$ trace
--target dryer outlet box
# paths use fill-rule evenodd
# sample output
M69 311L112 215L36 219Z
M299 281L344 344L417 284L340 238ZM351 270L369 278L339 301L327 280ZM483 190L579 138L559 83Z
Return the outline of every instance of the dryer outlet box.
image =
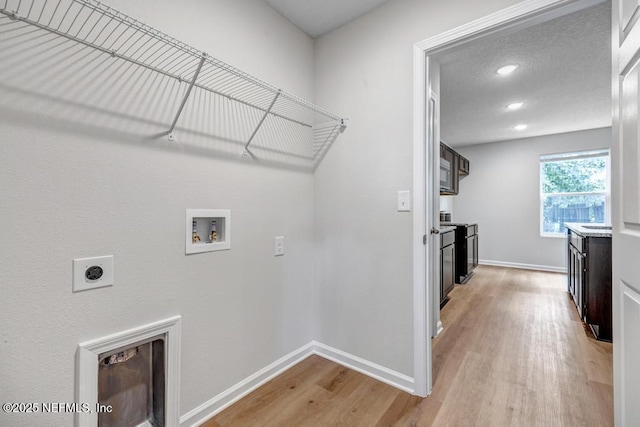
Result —
M73 259L73 292L83 291L108 286L112 286L114 282L114 259L113 255L106 256L85 258Z

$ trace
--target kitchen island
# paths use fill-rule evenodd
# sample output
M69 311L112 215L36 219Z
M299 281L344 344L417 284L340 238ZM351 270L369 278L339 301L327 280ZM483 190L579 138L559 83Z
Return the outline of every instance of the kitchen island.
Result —
M579 317L590 327L596 339L610 342L612 338L612 277L611 226L599 224L566 223L567 232L568 268L568 278L567 289L573 300L578 312Z

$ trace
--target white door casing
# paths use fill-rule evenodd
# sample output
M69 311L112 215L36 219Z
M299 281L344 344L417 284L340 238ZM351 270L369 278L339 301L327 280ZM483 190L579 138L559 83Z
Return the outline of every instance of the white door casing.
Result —
M413 127L413 169L414 180L413 245L414 369L414 395L425 396L429 394L432 386L431 341L427 338L434 318L432 311L435 307L433 293L426 291L436 285L433 281L433 272L428 266L437 261L438 254L432 244L423 245L423 235L429 232L427 225L434 222L431 206L428 200L437 197L427 179L435 167L439 172L439 159L432 156L433 150L426 149L429 132L429 97L431 89L428 67L429 55L437 51L500 31L547 21L562 15L601 3L606 0L524 0L510 7L414 44L413 53L414 74ZM427 238L427 243L434 240ZM439 128L439 122L434 125Z
M430 190L433 196L427 199L427 209L430 213L426 227L430 232L427 237L434 254L426 261L431 273L429 278L431 286L430 291L432 297L430 337L434 338L444 329L440 317L441 282L440 277L441 256L440 245L440 234L433 231L440 229L439 212L440 170L439 166L440 152L439 99L432 86L432 82L428 81L429 101L428 111L429 117L428 138L426 142L426 149L429 153L427 157L435 161L430 163L429 174ZM428 68L431 69L430 59L426 58Z
M424 50L416 45L413 50L414 56L414 98L413 143L413 178L414 198L413 221L413 329L414 337L414 394L423 397L430 393L432 385L431 350L430 329L429 325L432 320L431 308L432 298L427 291L428 286L432 286L428 277L428 260L432 259L433 249L426 236L430 213L428 206L428 200L434 198L427 184L428 178L428 164L434 162L426 148L428 121L427 83L429 79L427 63Z
M612 0L612 59L613 129L612 164L613 216L613 287L612 292L613 314L614 376L614 416L616 426L640 425L640 264L638 260L640 256L640 121L638 111L640 103L640 26L637 21L640 14L640 4L638 0Z

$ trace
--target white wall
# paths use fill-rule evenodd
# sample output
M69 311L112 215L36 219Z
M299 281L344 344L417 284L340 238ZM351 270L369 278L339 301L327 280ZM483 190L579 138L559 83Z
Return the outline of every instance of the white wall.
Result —
M176 132L182 143L173 145L159 135L167 130L181 99L174 83L107 58L47 36L34 38L25 31L5 32L0 36L0 195L0 325L0 402L74 402L74 358L78 343L179 314L183 316L181 415L311 340L313 244L313 174L276 162L257 165L240 157L241 145L186 132L206 130L208 124L202 108L196 111L191 107L205 98L195 91ZM313 99L313 41L261 1L192 0L181 2L111 0L108 4L277 86L303 97ZM234 232L230 251L184 256L185 208L230 208ZM71 269L73 258L114 254L116 286L72 294ZM71 414L10 415L0 411L0 425L72 425ZM273 257L275 235L285 235L286 256Z
M558 269L566 269L566 239L540 236L540 198L539 155L611 147L611 127L592 130L552 135L464 147L456 150L470 161L470 175L460 181L459 195L453 197L454 220L464 222L479 222L479 259L493 262L521 264Z
M412 214L396 212L396 191L412 189L412 112L413 44L422 40L517 3L513 0L472 1L392 0L359 19L321 38L316 41L316 103L351 118L348 129L336 143L316 172L315 187L316 235L317 242L315 307L318 319L315 335L322 342L413 377L412 296Z

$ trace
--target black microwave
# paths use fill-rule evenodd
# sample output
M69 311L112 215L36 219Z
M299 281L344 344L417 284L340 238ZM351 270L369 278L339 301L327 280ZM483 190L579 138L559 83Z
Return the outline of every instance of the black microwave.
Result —
M440 157L440 192L452 192L453 188L452 187L452 182L453 176L452 178L451 163L446 159Z

